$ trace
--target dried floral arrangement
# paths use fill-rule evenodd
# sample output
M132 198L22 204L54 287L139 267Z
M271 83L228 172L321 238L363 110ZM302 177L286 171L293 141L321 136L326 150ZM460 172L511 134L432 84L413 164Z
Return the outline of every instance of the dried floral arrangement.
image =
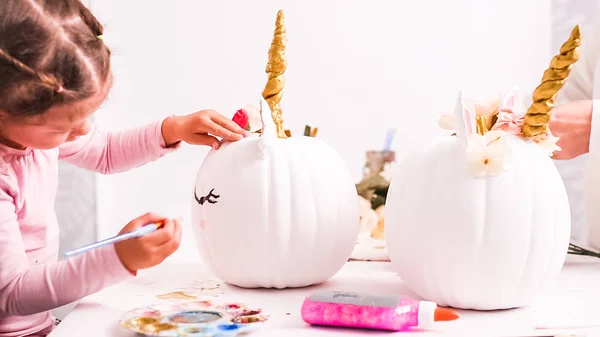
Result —
M371 202L373 211L385 204L387 193L393 172L395 163L395 152L391 150L391 146L396 130L394 129L388 129L386 136L384 146L382 151L367 151L365 164L363 170L363 179L356 185L358 194L362 197Z
M385 204L389 187L391 181L392 173L395 167L394 160L394 152L390 152L384 155L388 157L381 170L373 171L369 171L374 162L378 162L380 160L371 160L367 159L365 166L365 171L370 173L366 174L361 181L356 185L357 191L361 200L361 218L365 218L372 217L374 213L376 216L376 227L371 229L371 237L378 239L384 239L384 214ZM366 156L378 156L380 153L373 151ZM365 225L368 227L374 227L371 225Z
M363 170L363 178L356 186L357 192L359 196L360 218L361 227L356 247L350 259L356 260L383 261L390 260L386 250L384 225L385 219L385 205L389 187L395 167L395 152L390 150L391 142L396 130L390 129L387 134L383 151L367 151L365 164Z
M382 152L372 151L368 151L366 159L363 178L356 186L359 196L369 201L373 210L377 209L381 206L385 205L386 198L394 168L395 168L395 153L391 151Z

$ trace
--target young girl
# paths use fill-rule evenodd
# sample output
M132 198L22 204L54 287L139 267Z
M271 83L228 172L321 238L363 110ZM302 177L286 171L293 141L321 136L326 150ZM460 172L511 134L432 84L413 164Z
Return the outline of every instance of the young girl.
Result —
M210 134L232 141L242 139L247 134L238 125L215 111L205 110L186 116L170 117L143 127L120 132L102 133L88 123L88 118L104 101L111 87L110 52L102 40L103 28L89 11L77 0L3 0L0 12L0 336L46 336L54 324L49 310L69 303L134 276L137 270L157 265L178 248L181 236L179 222L150 213L133 220L123 228L122 233L153 222L164 221L164 227L152 234L91 251L68 260L57 262L59 228L53 207L57 188L57 163L59 159L104 174L120 172L145 164L175 150L181 142L219 147L219 140Z

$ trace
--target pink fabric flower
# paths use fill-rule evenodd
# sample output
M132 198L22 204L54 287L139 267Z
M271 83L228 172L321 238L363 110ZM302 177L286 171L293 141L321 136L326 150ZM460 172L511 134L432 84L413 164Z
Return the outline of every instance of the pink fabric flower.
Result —
M500 130L519 136L522 134L522 129L524 122L524 110L522 105L518 88L515 88L507 94L497 116L498 118L491 130Z
M519 115L512 110L500 109L498 114L498 118L492 129L493 130L500 130L519 136L521 135L524 122L524 115Z
M247 128L249 119L248 114L244 109L239 109L235 114L232 119L235 123L239 125L242 129L246 129Z

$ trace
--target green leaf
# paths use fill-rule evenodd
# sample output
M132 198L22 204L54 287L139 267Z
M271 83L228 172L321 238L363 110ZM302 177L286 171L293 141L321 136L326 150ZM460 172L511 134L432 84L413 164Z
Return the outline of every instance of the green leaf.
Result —
M387 197L375 194L371 200L371 205L373 210L375 210L381 206L385 204L386 198Z

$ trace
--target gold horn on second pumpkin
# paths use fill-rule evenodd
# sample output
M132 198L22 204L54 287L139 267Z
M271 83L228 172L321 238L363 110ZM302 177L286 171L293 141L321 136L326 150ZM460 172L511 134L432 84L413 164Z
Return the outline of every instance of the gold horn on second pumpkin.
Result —
M283 127L283 123L282 112L280 102L282 97L285 80L284 75L287 65L285 51L287 43L287 38L286 29L284 25L284 15L282 10L279 10L277 14L276 25L272 42L269 50L266 71L268 75L268 81L262 94L264 99L268 103L272 113L273 122L275 123L278 138L288 138Z
M552 60L549 68L544 72L541 84L534 90L533 97L533 102L526 113L522 130L523 136L536 140L540 140L547 136L548 125L550 118L550 111L553 109L557 93L564 85L573 65L579 58L579 48L581 44L581 35L579 26L575 26L568 40L561 46L559 54L555 56Z

